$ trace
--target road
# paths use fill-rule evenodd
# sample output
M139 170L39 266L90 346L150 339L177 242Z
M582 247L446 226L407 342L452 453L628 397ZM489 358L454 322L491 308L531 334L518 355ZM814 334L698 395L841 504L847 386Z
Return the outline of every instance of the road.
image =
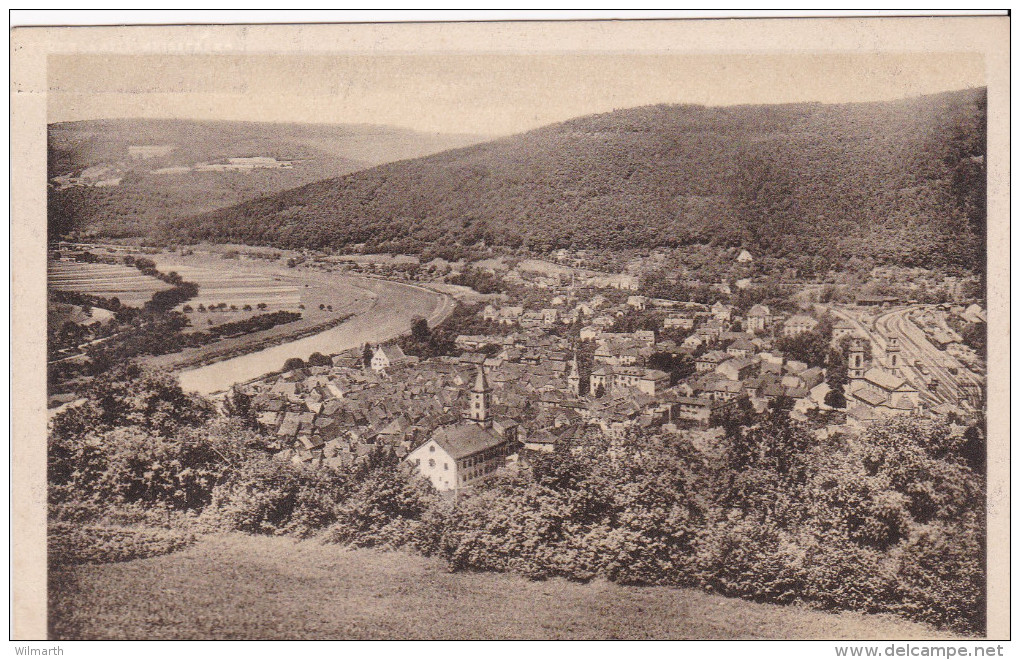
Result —
M306 360L312 353L335 354L367 344L383 343L408 332L414 317L424 317L432 327L441 322L453 311L455 304L451 297L414 285L367 277L335 276L346 284L362 290L368 296L363 309L357 311L354 317L339 326L315 335L193 369L182 371L179 375L183 389L203 394L212 394L224 391L236 384L246 382L280 369L288 358L297 357Z

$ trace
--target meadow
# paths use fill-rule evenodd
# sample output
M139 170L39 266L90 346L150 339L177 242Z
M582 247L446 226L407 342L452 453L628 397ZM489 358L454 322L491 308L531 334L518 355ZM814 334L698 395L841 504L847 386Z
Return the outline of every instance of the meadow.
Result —
M891 616L820 612L806 607L759 604L688 589L622 586L602 580L584 584L558 579L534 581L512 574L450 573L443 562L406 553L347 548L287 538L233 534L206 537L187 549L164 556L110 564L71 566L50 571L50 637L56 639L751 639L921 639L939 635L928 627Z

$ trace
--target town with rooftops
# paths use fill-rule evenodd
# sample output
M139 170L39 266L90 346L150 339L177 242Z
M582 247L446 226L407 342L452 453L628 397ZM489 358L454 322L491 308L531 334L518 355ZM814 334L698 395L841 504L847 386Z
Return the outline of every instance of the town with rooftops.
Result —
M455 315L433 328L419 318L410 337L307 361L234 389L250 396L261 425L272 432L272 449L281 460L345 469L381 450L413 465L440 491L453 493L483 487L486 477L526 460L532 452L551 452L590 429L621 439L634 432L693 433L708 450L720 439L728 420L750 421L779 405L822 437L896 415L949 417L964 428L983 407L983 363L959 334L986 321L984 308L961 302L967 283L949 279L934 286L941 303L920 302L901 295L861 294L849 301L832 300L834 285L795 277L779 285L754 276L754 256L743 248L732 255L736 280L714 282L657 280L669 257L664 250L630 260L619 274L588 269L588 254L560 249L547 261L531 259L510 266L504 259L468 264L437 260L420 268L357 267L373 276L430 283L483 281L500 293L480 294L466 286L445 284L460 300ZM695 293L696 301L651 295L664 284ZM897 275L876 267L873 279L888 283ZM304 267L317 268L314 257Z

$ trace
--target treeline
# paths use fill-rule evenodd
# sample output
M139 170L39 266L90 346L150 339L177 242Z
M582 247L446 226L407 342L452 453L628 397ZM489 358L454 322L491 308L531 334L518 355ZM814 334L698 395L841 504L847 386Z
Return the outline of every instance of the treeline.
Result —
M505 291L505 285L500 277L476 268L467 268L458 274L447 279L448 283L469 287L480 293L485 294L501 293Z
M416 253L435 245L492 246L546 253L559 247L607 250L711 244L726 247L746 247L759 255L794 265L810 254L822 265L836 266L854 259L908 266L978 268L983 254L986 90L974 89L897 101L838 105L806 104L709 108L698 106L651 106L580 118L520 135L415 160L389 164L170 224L166 241L206 239L297 248L340 248L363 244L366 250Z
M190 324L186 316L174 312L152 319L145 324L130 331L119 334L100 344L87 348L86 353L90 362L92 375L105 372L110 366L120 361L145 356L156 356L179 352L184 349L204 346L218 341L222 338L266 330L278 325L299 320L302 315L296 312L278 311L224 324L202 331L187 333L182 331Z
M891 420L862 431L820 439L791 419L782 404L751 426L730 426L714 448L698 451L686 435L641 431L613 441L592 428L549 455L533 455L517 470L498 474L488 485L453 500L441 497L408 467L381 450L349 469L309 468L270 458L265 439L242 418L211 421L210 405L188 396L168 377L128 370L99 379L85 392L86 402L54 417L48 446L50 523L74 522L79 528L147 525L186 533L231 531L301 537L362 547L403 548L444 559L453 570L516 572L538 579L558 577L581 581L602 578L625 584L701 587L729 596L779 604L804 603L826 609L892 613L970 635L984 631L984 437L977 426L960 435L943 422L910 418ZM243 417L244 405L226 405Z
M207 330L190 334L188 338L197 343L193 345L204 345L225 337L241 334L247 334L267 330L277 325L299 321L302 317L301 313L282 310L276 312L256 315L245 319L224 323L213 327Z

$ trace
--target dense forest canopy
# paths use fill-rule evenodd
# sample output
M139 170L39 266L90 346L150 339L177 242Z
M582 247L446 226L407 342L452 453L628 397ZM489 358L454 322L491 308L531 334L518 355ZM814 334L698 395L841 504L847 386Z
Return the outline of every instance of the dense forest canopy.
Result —
M611 249L708 243L744 247L776 257L815 253L835 263L857 256L884 262L931 267L980 265L984 249L986 89L981 88L888 102L831 105L817 104L717 107L660 104L583 117L518 135L413 160L392 163L172 223L166 237L320 248L366 243L373 249L414 252L435 244L488 245L542 251L561 247Z

